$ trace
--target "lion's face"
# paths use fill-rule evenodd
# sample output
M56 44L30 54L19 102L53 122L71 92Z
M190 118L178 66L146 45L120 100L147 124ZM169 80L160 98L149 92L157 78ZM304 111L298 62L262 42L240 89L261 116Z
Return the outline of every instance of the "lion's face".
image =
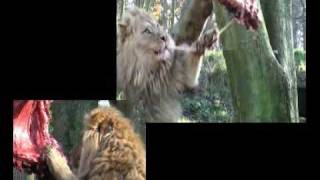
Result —
M123 18L122 25L122 38L123 49L126 50L133 47L137 54L142 54L146 56L150 60L154 60L158 61L167 60L171 58L173 50L174 43L172 39L169 35L154 19L144 12L136 9L128 12L127 16Z
M137 48L138 50L142 50L147 53L155 57L151 59L162 60L166 60L170 58L171 54L170 50L173 49L169 46L172 46L171 38L169 36L158 23L154 22L146 21L138 21L137 24L136 32L134 34L135 38L140 40L135 42L137 42Z

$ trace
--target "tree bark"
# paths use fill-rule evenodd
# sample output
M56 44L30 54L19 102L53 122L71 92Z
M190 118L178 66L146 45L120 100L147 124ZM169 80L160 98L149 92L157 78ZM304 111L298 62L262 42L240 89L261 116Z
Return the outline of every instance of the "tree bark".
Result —
M124 6L124 0L119 0L119 4L120 8L119 7L120 13L119 17L120 16L119 18L121 19L123 14Z
M89 112L94 108L98 107L98 101L69 100L65 100L58 102L54 101L51 107L52 113L52 117L53 119L51 124L53 127L53 134L57 140L63 147L68 153L75 144L81 141L81 130L83 125L84 115Z
M182 8L181 17L179 22L176 26L173 31L173 37L177 45L184 43L191 44L197 39L201 32L204 24L207 18L212 12L212 0L196 0L192 1L185 1L183 6Z
M303 0L302 2L304 6L303 7L304 14L303 29L303 39L304 37L303 42L304 50L306 50L306 0Z
M237 24L232 25L229 29L222 34L221 39L223 47L223 53L225 58L230 81L231 90L233 98L234 106L236 110L235 122L298 122L297 98L296 93L295 78L292 72L294 68L292 61L294 61L291 54L293 52L292 33L291 18L291 14L290 5L286 4L290 1L281 1L267 1L270 2L277 2L280 7L271 11L273 12L280 22L284 23L283 32L277 32L281 29L276 28L272 33L277 33L271 35L272 42L277 40L273 37L280 35L278 40L283 45L275 45L278 49L278 53L277 57L274 55L272 47L269 42L269 38L262 13L260 10L259 15L262 21L260 27L257 32L250 32L243 27ZM215 10L218 27L222 27L231 20L224 7L215 2ZM289 7L287 12L280 9ZM257 0L258 6L260 9L260 2Z
M170 31L172 31L174 24L175 11L176 5L175 7L176 3L175 1L170 2L172 3L171 6L171 12L170 16L171 14L170 19Z
M176 1L172 1L171 4L171 11L170 16L171 14L170 19L170 31L172 31L174 23L174 12L176 8Z
M273 1L267 0L261 0L261 5L268 33L271 46L275 52L276 51L275 55L278 61L281 65L286 74L289 78L289 92L290 100L292 101L291 106L293 106L291 112L292 112L291 116L295 116L295 111L298 112L297 83L295 63L294 56L293 33L292 20L292 0Z
M304 50L306 50L306 22L304 22L303 29L304 36L303 34L304 38L303 42Z
M161 14L160 21L159 23L164 27L162 28L167 29L168 27L168 16L167 18L168 14L167 16L168 7L167 0L162 0L161 3L162 9Z
M127 9L127 0L122 0L123 2L122 15L122 17L125 13Z
M292 8L293 13L292 17L293 21L293 25L294 41L294 47L297 48L303 48L305 49L306 36L305 29L306 23L305 25L306 19L306 1L304 0L293 0L292 4L293 10ZM302 34L299 34L300 33Z
M145 0L145 7L144 7L147 12L149 12L150 6L150 1L152 0Z
M141 0L135 0L134 3L135 6L139 7L140 1Z
M136 0L134 1L135 3L134 2L135 6L140 7L138 8L143 8L144 2L143 0Z

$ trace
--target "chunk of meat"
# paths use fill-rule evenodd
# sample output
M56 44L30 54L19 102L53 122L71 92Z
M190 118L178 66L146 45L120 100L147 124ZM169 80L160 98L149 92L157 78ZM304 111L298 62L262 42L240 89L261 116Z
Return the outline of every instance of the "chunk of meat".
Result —
M258 16L259 9L257 8L257 4L256 0L218 0L221 4L225 6L227 10L233 14L235 19L239 24L244 25L247 29L252 30L257 30L261 22Z
M35 173L41 177L41 174L43 174L45 169L47 169L44 157L45 151L46 146L50 146L57 149L62 154L62 150L57 142L49 133L49 123L51 119L50 109L51 100L15 100L13 103L13 161L14 167L20 170L24 169L28 172Z

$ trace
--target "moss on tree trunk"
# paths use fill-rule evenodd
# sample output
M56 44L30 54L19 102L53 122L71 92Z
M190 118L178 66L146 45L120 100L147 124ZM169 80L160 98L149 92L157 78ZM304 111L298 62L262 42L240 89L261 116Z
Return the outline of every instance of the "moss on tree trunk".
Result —
M296 102L297 95L293 96L294 83L295 77L290 72L293 65L283 66L274 54L270 44L269 37L261 11L259 15L262 21L261 25L257 32L250 32L243 27L237 24L232 25L225 33L223 33L221 39L223 47L223 53L225 58L229 76L232 95L236 111L235 122L296 122L298 119L297 100ZM215 10L218 26L223 27L231 18L223 6L215 2ZM289 44L279 47L285 53L289 54L294 49L290 45L292 41L292 36L286 36L285 41L290 41ZM272 12L277 14L276 17L285 19L284 23L291 23L290 19L286 19L290 16L282 13L290 13L292 12L277 11L273 10ZM276 31L271 33L279 33L283 35L288 33L292 35L292 27L286 26L282 32ZM286 1L278 1L280 7L289 6ZM286 60L292 64L290 56L285 56ZM259 8L261 4L257 0Z

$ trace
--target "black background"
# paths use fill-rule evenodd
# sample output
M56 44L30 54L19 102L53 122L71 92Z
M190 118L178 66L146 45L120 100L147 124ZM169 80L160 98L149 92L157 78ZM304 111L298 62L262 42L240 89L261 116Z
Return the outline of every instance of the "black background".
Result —
M77 2L68 4L64 3L30 4L13 4L4 15L9 24L4 26L6 31L4 45L4 50L1 67L1 95L0 104L1 146L0 159L1 173L11 177L12 165L12 99L115 99L116 91L116 1L105 1L105 4L83 3ZM308 73L307 84L307 124L147 124L147 179L226 179L231 176L238 178L249 177L260 179L267 176L273 179L301 175L305 180L310 175L317 149L316 144L320 142L316 137L316 122L317 116L312 116L317 107L310 105L317 95L316 87L317 81L316 64L319 59L316 53L318 33L316 23L317 13L315 1L307 1L307 69Z

